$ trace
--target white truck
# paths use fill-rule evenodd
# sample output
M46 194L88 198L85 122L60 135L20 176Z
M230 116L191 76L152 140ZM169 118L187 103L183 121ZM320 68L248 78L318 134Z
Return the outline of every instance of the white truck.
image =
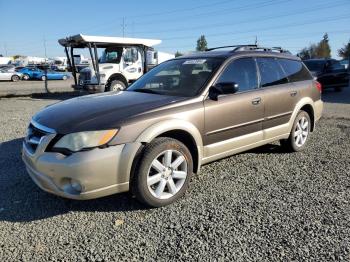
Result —
M67 55L68 63L72 71L75 82L73 88L77 90L85 90L91 92L100 92L122 90L126 88L131 83L135 81L151 68L162 62L175 57L174 55L155 51L152 47L161 43L161 40L116 37L94 36L83 35L79 34L58 40L59 44L63 46ZM76 70L74 49L88 48L91 58L91 66L83 69L79 72L79 78ZM98 49L103 49L102 55L98 58Z
M12 57L1 57L0 55L0 65L7 65L11 63L13 61Z
M56 70L61 71L66 71L68 63L67 62L67 58L65 57L55 57L50 59L52 61L52 65L54 66Z

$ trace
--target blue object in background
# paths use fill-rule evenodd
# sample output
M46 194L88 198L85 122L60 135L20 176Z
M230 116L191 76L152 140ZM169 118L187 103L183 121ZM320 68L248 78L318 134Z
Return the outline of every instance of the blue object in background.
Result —
M64 72L59 72L49 69L48 68L46 76L43 70L36 68L23 68L19 70L23 75L23 79L28 80L28 79L32 79L45 80L45 76L49 80L65 80L70 78L72 74Z

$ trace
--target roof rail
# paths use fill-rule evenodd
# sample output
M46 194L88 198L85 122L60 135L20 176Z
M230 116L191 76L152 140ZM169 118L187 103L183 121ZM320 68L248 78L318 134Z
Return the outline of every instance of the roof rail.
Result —
M228 48L233 47L234 49L230 52L245 51L276 51L282 53L289 53L290 55L290 51L286 50L281 47L266 47L260 46L253 44L249 44L245 45L233 45L217 47L206 49L206 51L210 51L218 49Z
M233 45L223 46L211 48L208 48L204 51L211 51L219 49L229 48L231 47L235 47L236 50L236 48L247 47L257 47L257 45L252 44L248 44L246 45Z

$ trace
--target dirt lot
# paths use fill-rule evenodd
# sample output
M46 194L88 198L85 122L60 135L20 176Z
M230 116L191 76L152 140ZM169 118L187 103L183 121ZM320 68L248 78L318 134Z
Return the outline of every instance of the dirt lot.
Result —
M323 98L326 102L324 116L317 125L305 152L292 154L284 152L277 143L272 144L204 166L201 174L193 177L189 190L185 197L173 205L157 209L147 209L126 194L122 194L85 202L66 200L43 192L32 182L26 173L20 157L21 144L28 122L34 113L47 105L57 102L59 97L55 99L23 97L0 99L0 113L0 261L30 261L57 260L74 261L97 260L119 261L126 260L164 261L173 260L214 260L245 261L249 260L346 261L350 259L350 87L341 93L325 92Z

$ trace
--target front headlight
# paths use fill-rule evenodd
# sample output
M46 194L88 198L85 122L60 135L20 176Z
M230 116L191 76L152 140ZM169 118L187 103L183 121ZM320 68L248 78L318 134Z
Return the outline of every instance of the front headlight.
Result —
M53 147L56 148L67 149L71 151L79 151L83 149L92 148L102 146L108 143L117 133L119 129L112 129L114 130L92 131L80 132L64 135Z

